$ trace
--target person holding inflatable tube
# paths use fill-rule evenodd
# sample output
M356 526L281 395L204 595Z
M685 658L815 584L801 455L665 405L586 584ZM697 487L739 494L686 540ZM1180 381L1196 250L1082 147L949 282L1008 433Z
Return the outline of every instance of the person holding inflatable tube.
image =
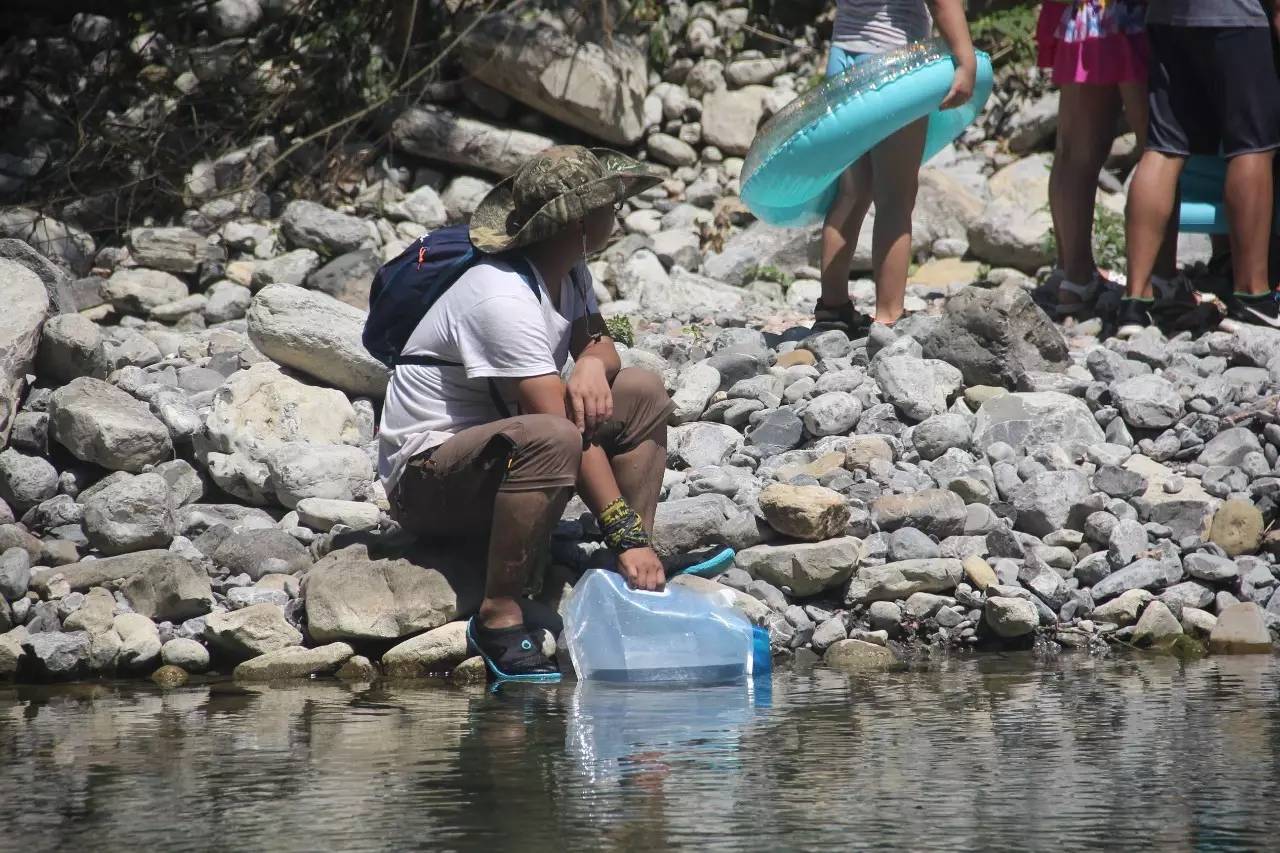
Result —
M873 321L891 325L903 314L906 283L911 257L911 222L918 185L918 173L926 137L927 119L920 119L883 140L841 175L837 195L826 215L822 233L822 293L815 308L815 327L843 328L852 338L865 333ZM955 58L954 82L942 102L943 109L961 106L973 96L977 63L961 0L853 0L838 0L836 21L826 71L828 78L844 71L864 57L892 50L929 36L934 21ZM860 229L872 202L876 209L872 243L873 274L876 285L876 307L874 319L856 312L848 293L850 268Z
M1280 65L1275 36L1280 30L1280 17L1272 0L1152 0L1148 17L1148 37L1152 46L1148 142L1132 181L1127 204L1126 229L1129 280L1118 318L1118 336L1134 334L1151 324L1153 266L1176 206L1178 180L1190 155L1222 155L1227 161L1224 195L1231 242L1233 293L1228 301L1226 329L1248 324L1280 328L1280 308L1268 274L1268 253L1273 207L1273 160L1280 143Z
M1092 308L1107 281L1098 268L1093 254L1092 239L1098 177L1108 157L1121 108L1135 132L1139 152L1145 145L1147 118L1147 88L1149 45L1145 34L1148 0L1044 0L1037 25L1037 65L1050 71L1053 84L1060 89L1059 118L1049 192L1058 259L1051 278L1057 281L1057 313L1060 317L1073 316ZM1189 289L1175 277L1176 224L1169 232L1154 283L1161 295L1185 305L1191 302Z

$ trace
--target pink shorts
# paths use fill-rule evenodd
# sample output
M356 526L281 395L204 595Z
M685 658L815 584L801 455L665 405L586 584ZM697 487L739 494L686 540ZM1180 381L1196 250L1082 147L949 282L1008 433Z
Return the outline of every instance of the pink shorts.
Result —
M1044 1L1038 18L1036 36L1039 67L1052 70L1052 83L1059 86L1070 83L1104 85L1147 82L1149 49L1143 25L1147 4L1141 0L1111 0L1107 4L1093 0L1078 0L1074 2Z

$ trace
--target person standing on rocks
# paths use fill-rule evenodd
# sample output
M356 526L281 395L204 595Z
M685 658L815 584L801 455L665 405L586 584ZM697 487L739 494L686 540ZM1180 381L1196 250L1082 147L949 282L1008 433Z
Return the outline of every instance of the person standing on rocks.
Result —
M823 290L815 308L815 327L842 328L853 338L865 333L873 321L891 325L902 316L911 254L912 217L918 186L918 176L926 135L927 120L921 119L884 139L841 176L836 197L825 218L822 234L821 282ZM864 58L893 50L929 36L932 26L930 11L955 58L955 76L942 108L960 107L971 98L975 84L977 62L961 0L881 0L838 0L837 16L826 71L827 77L843 72ZM856 312L849 296L849 273L862 224L873 202L876 210L872 242L873 273L876 286L876 311L873 319Z
M543 681L557 680L560 674L525 628L519 601L528 577L549 548L550 535L575 487L597 518L620 571L634 588L655 590L664 586L664 568L648 542L666 463L666 423L672 407L660 377L639 368L624 368L599 312L584 258L604 247L614 227L616 206L624 199L661 181L641 164L617 152L562 145L537 154L485 196L470 220L470 242L486 256L460 276L418 324L402 353L453 362L447 366L398 365L389 384L381 422L379 470L395 517L409 531L432 537L486 537L488 542L485 598L467 633L496 675ZM517 271L515 255L536 280L532 284ZM567 382L560 375L570 354L575 362Z
M1147 91L1149 48L1145 30L1148 0L1045 0L1041 8L1036 35L1039 68L1050 69L1052 81L1060 90L1058 126L1050 184L1050 202L1058 260L1051 278L1057 280L1057 315L1070 317L1092 308L1107 281L1096 265L1092 244L1098 178L1110 151L1121 107L1136 135L1139 152L1145 147L1148 116ZM1160 274L1151 279L1163 301L1186 308L1192 301L1189 289L1175 278L1176 217L1167 230L1159 260Z
M1121 304L1118 335L1134 334L1151 324L1152 271L1176 207L1178 180L1191 154L1223 155L1228 161L1224 194L1230 230L1234 293L1228 301L1228 324L1254 324L1280 328L1280 311L1268 275L1268 255L1273 207L1273 159L1280 142L1280 66L1272 29L1280 30L1280 16L1267 0L1151 0L1147 32L1152 47L1147 145L1132 180L1128 199L1126 225L1128 268L1127 294Z

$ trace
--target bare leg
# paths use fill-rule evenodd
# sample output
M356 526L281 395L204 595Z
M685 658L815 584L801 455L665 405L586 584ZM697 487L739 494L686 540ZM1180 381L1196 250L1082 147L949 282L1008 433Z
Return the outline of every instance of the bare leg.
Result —
M1130 187L1126 211L1126 231L1128 278L1127 298L1151 298L1151 277L1171 220L1175 214L1178 180L1186 158L1147 149L1139 162Z
M1148 90L1145 83L1126 83L1119 86L1120 97L1129 126L1134 129L1138 150L1145 151L1149 116ZM1165 238L1154 267L1154 274L1168 280L1173 278L1177 273L1176 263L1179 223L1178 211L1180 202L1180 195L1175 198L1174 213L1171 217L1165 233Z
M1261 294L1269 291L1268 258L1273 202L1273 187L1272 178L1274 151L1237 155L1229 160L1224 193L1229 223L1234 275L1234 290L1238 293Z
M498 492L494 502L494 519L490 534L485 596L479 610L480 623L486 628L499 629L522 624L523 618L518 602L526 582L547 545L553 526L557 523L572 492L568 487L533 491Z
M921 119L884 140L871 151L873 196L876 209L872 247L874 274L876 285L876 321L890 325L902 316L907 276L911 261L912 218L918 185L918 178L927 127L927 122Z
M1097 271L1092 249L1092 236L1098 176L1108 155L1120 104L1120 96L1116 87L1072 83L1061 86L1060 115L1054 160L1050 176L1049 197L1060 266L1067 281L1082 285L1090 282ZM1064 293L1060 298L1061 304L1068 305L1081 300L1076 294Z
M849 301L848 285L852 261L861 227L871 203L871 165L869 157L864 156L841 175L837 196L826 216L822 233L821 277L823 304L828 307L837 307Z
M660 430L659 438L646 440L633 449L615 456L611 460L612 469L622 496L641 518L647 531L652 532L654 517L661 489L667 453L664 430Z

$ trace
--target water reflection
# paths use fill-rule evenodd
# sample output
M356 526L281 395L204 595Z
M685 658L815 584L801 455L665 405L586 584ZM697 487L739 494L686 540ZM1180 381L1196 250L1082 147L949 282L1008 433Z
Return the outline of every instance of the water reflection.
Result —
M1024 657L961 659L918 671L849 678L824 669L778 674L770 696L741 685L678 690L585 684L465 690L406 684L344 686L334 682L305 682L282 687L196 686L165 694L142 685L0 689L0 848L127 850L142 848L315 850L489 849L518 843L525 850L661 849L1024 849L1070 847L1242 850L1273 847L1280 822L1271 803L1280 792L1276 661L1268 657L1213 659L1186 664L1159 658L1097 660L1077 656L1045 662Z

